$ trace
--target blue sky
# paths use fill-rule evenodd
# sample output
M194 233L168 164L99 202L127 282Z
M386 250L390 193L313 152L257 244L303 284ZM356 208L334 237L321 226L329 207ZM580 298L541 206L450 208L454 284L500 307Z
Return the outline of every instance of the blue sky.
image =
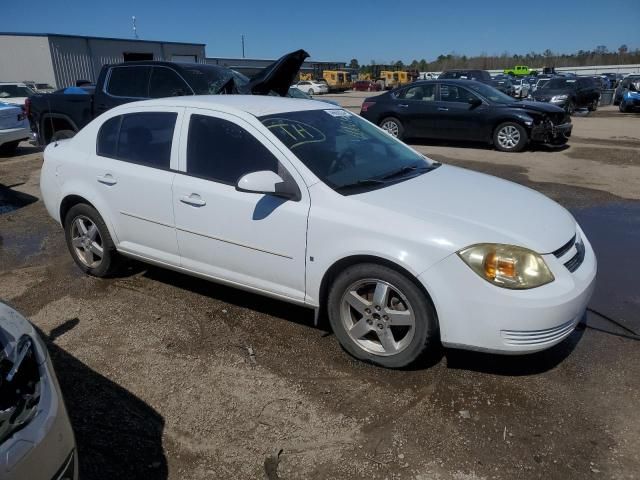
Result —
M33 0L29 2L3 1L0 16L0 31L28 31L132 38L131 16L136 15L140 39L206 43L208 56L241 56L241 34L246 35L246 57L275 58L286 52L300 48L306 49L313 59L344 61L356 58L362 63L420 59L432 60L440 54L454 52L467 55L512 53L541 52L548 48L555 52L571 52L592 49L601 44L613 50L626 43L630 48L640 48L640 0L598 2L587 0L436 1L370 0L300 0L296 2L267 0L193 1L168 2L159 0L64 1L63 8L59 2Z

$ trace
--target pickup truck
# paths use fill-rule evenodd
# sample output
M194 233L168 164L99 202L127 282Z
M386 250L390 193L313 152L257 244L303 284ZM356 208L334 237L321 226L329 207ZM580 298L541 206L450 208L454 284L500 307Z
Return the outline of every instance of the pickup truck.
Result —
M250 94L287 96L289 87L293 82L303 62L310 55L302 49L283 56L250 79L240 73L223 66L191 63L176 63L160 61L141 61L107 65L102 67L95 87L73 87L57 93L32 95L25 103L25 108L38 144L43 146L55 140L72 137L84 126L105 111L122 104L152 98L192 95L227 94Z
M527 66L518 65L513 68L504 69L504 74L520 77L535 75L537 74L537 71L531 69Z

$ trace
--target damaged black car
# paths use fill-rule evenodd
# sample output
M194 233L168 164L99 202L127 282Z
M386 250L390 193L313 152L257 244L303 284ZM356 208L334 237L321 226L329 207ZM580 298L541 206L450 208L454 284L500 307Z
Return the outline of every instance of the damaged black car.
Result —
M437 80L416 82L381 95L365 99L361 109L361 115L397 138L419 138L445 140L484 142L494 145L499 151L520 152L531 143L562 145L566 143L571 134L572 126L570 118L562 108L545 103L517 100L484 83L467 80Z

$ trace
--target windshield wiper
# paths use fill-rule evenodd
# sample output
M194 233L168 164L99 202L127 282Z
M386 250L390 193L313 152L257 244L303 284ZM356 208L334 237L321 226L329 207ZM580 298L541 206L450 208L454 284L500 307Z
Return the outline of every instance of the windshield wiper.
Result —
M403 176L408 173L415 171L429 171L434 169L440 166L441 164L436 162L429 166L423 166L415 165L405 166L391 172L380 178L380 180L388 180L399 177Z
M341 185L335 188L335 190L340 190L360 187L373 186L380 185L386 183L383 180L371 178L367 179L359 180L353 183Z

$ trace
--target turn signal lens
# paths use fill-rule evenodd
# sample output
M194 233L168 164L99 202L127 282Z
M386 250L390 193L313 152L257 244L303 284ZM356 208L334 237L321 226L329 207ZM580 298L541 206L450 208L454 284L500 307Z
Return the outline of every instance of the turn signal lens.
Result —
M500 287L512 289L528 289L538 287L553 281L554 277L542 257L537 253L525 248L511 245L499 244L478 244L464 249L458 252L459 257L475 272L481 277L493 284Z

